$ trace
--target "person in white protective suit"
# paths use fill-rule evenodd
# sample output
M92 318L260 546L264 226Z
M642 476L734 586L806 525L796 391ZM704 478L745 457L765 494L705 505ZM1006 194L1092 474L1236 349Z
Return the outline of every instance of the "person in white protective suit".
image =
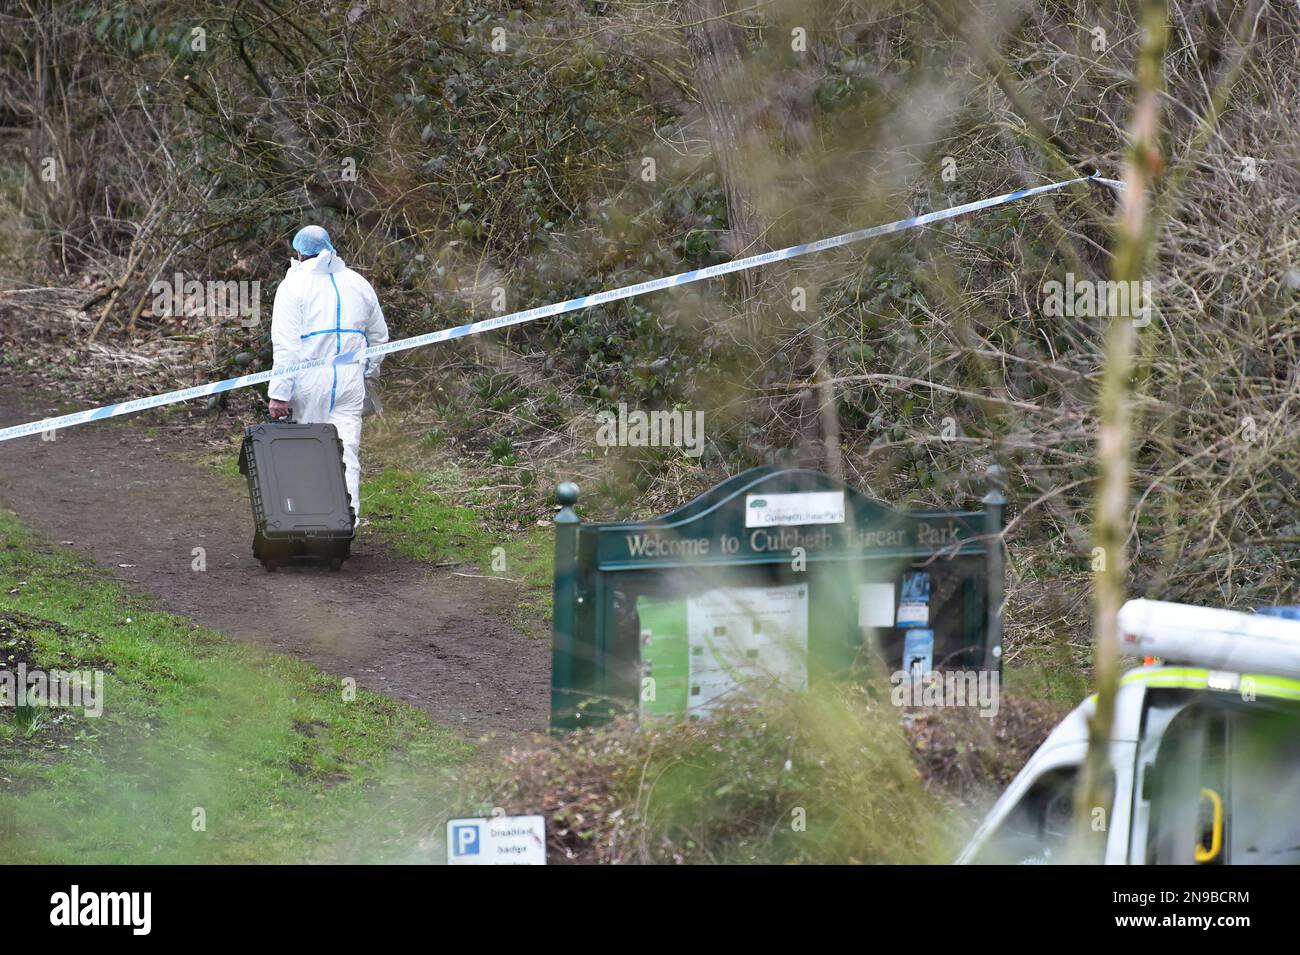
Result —
M295 235L292 244L296 257L276 292L271 320L275 369L306 361L326 358L388 342L388 329L375 291L365 278L348 268L333 248L327 231L319 226L306 226ZM347 486L355 522L360 518L360 470L359 451L367 384L378 378L380 358L313 369L285 378L275 378L269 383L270 413L274 419L292 415L298 423L333 423L342 442Z

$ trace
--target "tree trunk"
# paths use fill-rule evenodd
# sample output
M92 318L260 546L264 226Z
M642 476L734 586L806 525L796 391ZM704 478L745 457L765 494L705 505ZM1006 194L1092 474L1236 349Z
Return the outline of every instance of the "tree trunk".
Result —
M743 31L728 9L727 0L682 0L680 12L693 65L696 87L709 127L709 137L727 201L730 236L728 253L734 256L752 255L766 250L761 238L765 230L746 172L745 149L755 142L748 117L754 115L748 92L753 87L746 82L745 45ZM751 270L737 274L742 296L746 303L751 303L758 290L758 276Z

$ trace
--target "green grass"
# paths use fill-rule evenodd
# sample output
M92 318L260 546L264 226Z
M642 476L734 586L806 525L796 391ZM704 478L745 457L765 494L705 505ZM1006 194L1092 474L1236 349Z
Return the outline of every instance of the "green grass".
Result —
M473 508L448 502L434 487L424 474L411 470L386 468L372 480L366 481L362 489L363 514L398 553L419 561L471 563L477 566L490 559L491 549L501 543L485 529Z
M1042 661L1033 661L1005 668L1003 678L1006 691L1032 699L1073 707L1089 696L1093 690L1088 674L1046 659Z
M548 612L553 570L553 529L532 526L518 533L495 530L472 504L478 499L471 493L467 497L468 503L457 503L447 485L454 483L461 475L388 467L362 485L363 514L379 537L398 552L414 560L434 563L466 565L478 573L507 577L522 584L518 609L542 617Z
M242 487L246 485L246 477L240 472L239 465L238 448L233 454L224 454L214 457L212 462L224 479Z
M359 689L349 702L339 679L308 664L237 642L151 607L78 558L39 547L11 514L0 513L0 660L25 652L42 668L105 670L103 715L97 719L75 709L38 709L36 723L18 719L13 707L0 707L0 857L8 861L59 863L366 861L422 858L437 841L440 820L465 809L457 776L472 754L469 746L410 706ZM197 809L205 813L206 831L195 831Z

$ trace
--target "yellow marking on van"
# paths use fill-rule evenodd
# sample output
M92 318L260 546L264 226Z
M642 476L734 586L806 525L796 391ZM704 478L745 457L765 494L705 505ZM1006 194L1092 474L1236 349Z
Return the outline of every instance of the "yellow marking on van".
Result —
M1141 683L1151 688L1216 689L1210 686L1211 671L1207 669L1177 667L1138 668L1124 675L1120 681L1121 685ZM1229 692L1238 693L1253 691L1254 695L1296 700L1300 700L1300 680L1269 675L1244 673L1239 675L1238 685ZM1217 675L1223 671L1212 671Z

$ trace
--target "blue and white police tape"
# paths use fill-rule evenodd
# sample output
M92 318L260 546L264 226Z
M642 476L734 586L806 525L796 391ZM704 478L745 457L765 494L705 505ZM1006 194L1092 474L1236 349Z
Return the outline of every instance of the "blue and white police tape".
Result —
M1102 179L1096 171L1092 175L1016 191L889 223L619 288L348 352L336 356L277 367L265 371L0 429L0 441L74 426L225 392L299 374L304 371L350 363L575 311L827 250L918 227L1090 181L1122 189L1123 183Z

